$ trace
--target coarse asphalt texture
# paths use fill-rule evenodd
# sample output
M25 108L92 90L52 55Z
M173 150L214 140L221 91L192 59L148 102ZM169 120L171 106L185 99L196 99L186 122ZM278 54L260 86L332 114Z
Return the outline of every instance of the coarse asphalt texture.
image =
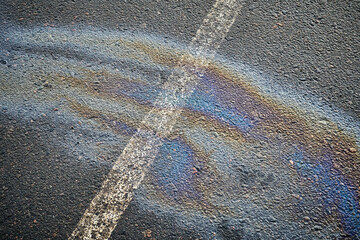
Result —
M312 1L243 1L239 14L212 62L203 69L203 77L186 105L172 135L167 139L128 208L118 223L110 239L358 239L360 235L360 157L359 152L360 82L360 1ZM65 239L69 237L117 159L153 103L171 73L215 1L42 1L0 1L0 166L1 196L0 239ZM188 65L197 59L188 59Z

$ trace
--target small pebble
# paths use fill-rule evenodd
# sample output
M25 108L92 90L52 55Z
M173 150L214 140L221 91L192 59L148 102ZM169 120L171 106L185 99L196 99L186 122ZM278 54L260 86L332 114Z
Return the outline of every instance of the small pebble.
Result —
M356 151L356 149L354 148L349 148L349 150L351 153L355 153Z
M53 86L47 82L49 81L46 81L43 86L46 87L51 88Z
M276 222L277 221L276 218L275 219L272 215L269 219L270 222Z
M314 228L315 231L319 231L323 229L322 228L320 225L315 225Z

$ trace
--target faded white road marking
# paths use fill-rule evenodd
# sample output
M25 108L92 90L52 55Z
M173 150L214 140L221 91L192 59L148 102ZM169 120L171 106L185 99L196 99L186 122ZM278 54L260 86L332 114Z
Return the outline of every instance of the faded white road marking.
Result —
M134 191L141 183L148 167L154 160L163 142L162 139L170 134L175 123L181 112L181 107L185 101L192 93L194 88L198 81L198 77L193 72L198 72L198 68L207 64L207 61L211 60L236 18L241 6L237 0L218 0L204 20L202 24L198 30L189 47L189 51L191 55L183 55L178 64L181 71L174 71L164 85L162 93L158 97L155 103L156 108L152 109L146 116L140 125L136 133L130 140L103 183L100 191L95 197L79 222L69 239L108 239L116 226L117 222L128 206L133 197ZM190 57L200 59L190 69L184 67L185 59Z

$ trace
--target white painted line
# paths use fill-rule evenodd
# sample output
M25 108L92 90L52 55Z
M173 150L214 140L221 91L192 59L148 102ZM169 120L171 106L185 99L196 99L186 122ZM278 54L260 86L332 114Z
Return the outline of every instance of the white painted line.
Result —
M207 61L213 58L217 50L236 18L241 6L237 0L218 0L204 20L197 32L190 45L189 50L192 56L184 55L181 59L178 64L181 73L174 71L164 85L162 93L158 97L155 103L156 108L152 109L146 116L140 125L136 133L130 140L103 183L100 191L91 202L90 206L84 214L69 239L108 239L115 228L118 221L128 206L133 197L134 191L141 183L148 168L153 162L163 142L162 139L170 134L175 123L181 112L181 108L179 108L192 93L198 81L197 75L193 74L201 65L203 68ZM189 57L200 59L190 70L184 67L185 59Z

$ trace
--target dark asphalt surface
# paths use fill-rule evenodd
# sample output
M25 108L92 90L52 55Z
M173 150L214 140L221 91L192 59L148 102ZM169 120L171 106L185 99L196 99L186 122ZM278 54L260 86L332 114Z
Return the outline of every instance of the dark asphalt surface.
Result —
M22 93L27 85L19 85L20 90L1 87L3 93L0 105L0 168L1 196L0 239L65 239L70 235L104 180L113 163L121 153L131 135L108 131L109 126L105 124L99 127L103 132L97 130L97 118L106 123L107 118L93 117L88 113L67 110L66 98L62 98L52 105L44 101L52 95L46 92L56 91L39 80L39 99L33 102L31 95L24 95L19 98L14 92ZM237 61L252 67L261 75L267 76L270 82L303 94L314 96L313 100L327 106L332 111L347 115L357 124L360 118L360 1L256 1L245 3L237 19L217 53L230 61ZM15 62L25 55L40 52L42 48L12 44L6 39L13 29L30 29L38 27L64 28L77 30L91 28L118 32L131 31L158 35L187 45L195 34L214 1L26 1L8 1L0 0L0 9L1 83L7 81L7 71L13 71L27 78L27 69L31 69L37 77L48 68L35 64L26 68ZM148 190L140 189L113 232L111 239L232 239L260 239L279 238L312 239L316 238L355 239L358 232L352 235L339 226L329 224L319 216L313 219L300 230L277 217L270 223L278 226L273 231L256 225L257 220L262 221L260 212L234 219L225 214L208 213L206 220L194 217L189 220L172 206L166 211L145 201L147 193L153 191L154 182L150 176L145 181ZM356 169L360 162L359 155L354 153L344 171L350 176L359 195L359 177ZM71 53L57 53L58 49L49 49L38 55L52 58L71 57ZM312 210L311 206L296 206L301 209L291 221L304 223L303 217ZM87 59L79 54L78 60L95 65L107 59ZM265 177L251 172L246 176L254 175L253 181L258 181L272 175L267 171ZM140 69L143 74L155 75L151 69ZM359 148L353 144L355 136L350 136L349 147ZM119 62L117 67L125 69L132 66ZM170 72L161 69L163 82ZM281 205L279 212L288 212L286 206ZM283 180L275 172L273 177L279 181ZM143 114L133 118L140 122ZM149 199L155 193L148 193Z

